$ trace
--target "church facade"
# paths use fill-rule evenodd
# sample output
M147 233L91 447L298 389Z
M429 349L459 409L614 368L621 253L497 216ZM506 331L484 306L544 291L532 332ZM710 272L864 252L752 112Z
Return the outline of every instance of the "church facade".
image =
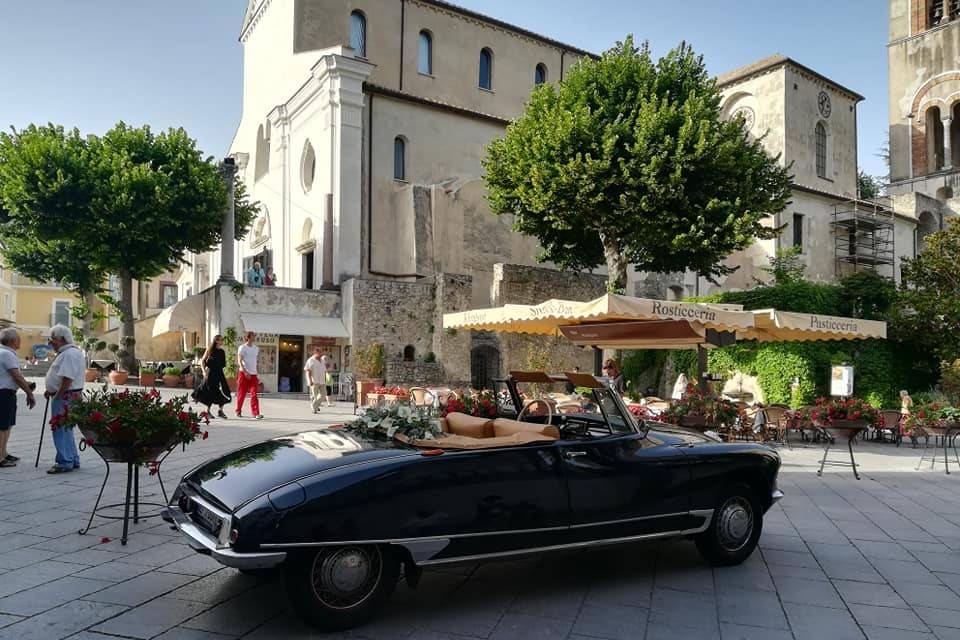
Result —
M537 242L512 232L510 216L494 216L486 205L481 163L488 142L503 133L538 83L560 81L581 58L594 54L439 0L250 0L240 33L244 59L243 113L230 152L253 200L261 202L261 214L247 238L232 247L233 262L225 266L222 251L194 257L180 275L181 292L202 292L181 302L204 321L195 330L200 339L233 328L261 333L262 375L268 389L302 390L302 361L312 346L322 346L341 370L350 370L350 349L376 342L385 346L387 381L426 383L443 380L484 385L491 377L523 364L531 344L516 337L443 331L440 317L446 312L511 303L528 304L551 298L588 299L604 293L605 275L562 273L536 262ZM740 269L716 286L693 274L629 274L628 293L669 299L753 286L779 247L798 246L812 278L829 281L853 268L872 268L895 278L895 244L912 238L914 221L894 217L889 207L857 200L856 105L863 97L788 58L775 56L718 77L726 117L743 116L746 128L795 173L794 203L767 223L786 229L778 239L760 242L728 259ZM240 280L255 260L275 273L277 286L260 289L213 286L219 274L231 270ZM592 368L592 353L551 344L568 363ZM879 217L890 259L876 260L877 242L862 239L878 232L864 220Z

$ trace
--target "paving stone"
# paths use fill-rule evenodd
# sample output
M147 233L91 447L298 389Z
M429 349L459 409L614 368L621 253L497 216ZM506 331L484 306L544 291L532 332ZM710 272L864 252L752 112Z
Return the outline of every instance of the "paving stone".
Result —
M748 625L773 629L790 629L780 605L780 601L775 593L761 591L738 589L729 589L718 593L717 600L720 622Z
M97 566L78 571L73 575L81 577L112 582L121 582L150 571L150 567L143 565L132 564L121 561L113 561Z
M157 572L151 572L133 578L124 582L118 583L89 596L89 600L134 606L141 604L173 590L195 579L191 576L187 576Z
M510 608L510 613L542 617L552 619L573 621L586 595L586 589L576 588L545 587L522 592L514 601Z
M71 574L78 569L76 565L49 560L40 562L18 569L6 572L0 582L0 597L4 597Z
M263 585L218 605L181 625L190 628L239 636L249 632L281 612L285 606L285 593L271 584Z
M956 611L950 610L927 607L916 606L912 609L926 625L933 627L944 627L960 629L960 616Z
M928 631L927 627L916 614L909 610L898 609L886 607L856 604L851 604L849 609L860 624L912 631Z
M707 630L718 630L718 621L716 603L712 596L662 589L656 589L653 594L651 605L651 613L647 623L670 627L683 627Z
M941 585L932 585L907 583L897 585L896 589L899 594L909 605L952 610L960 612L960 597L948 587Z
M648 610L635 607L587 603L581 609L573 626L574 633L610 640L632 640L642 637L645 633Z
M196 553L188 548L189 554L171 563L163 565L159 568L160 571L190 575L200 577L208 575L224 568L221 564L208 556Z
M17 593L0 599L0 612L25 616L33 615L55 607L65 602L83 597L110 586L112 583L68 576Z
M75 600L35 616L24 619L0 630L0 640L57 640L64 638L124 611L125 607L109 604Z
M845 602L849 604L861 604L908 609L908 605L889 585L838 580L833 583Z
M864 625L862 628L869 640L937 640L936 636L932 633L926 632L911 631Z
M178 588L170 593L168 596L186 600L204 602L213 605L221 603L255 587L262 583L261 579L243 574L234 569L223 569L215 573L199 579ZM273 587L282 590L280 584Z
M490 640L541 640L567 638L571 628L572 623L564 620L547 619L516 613L508 613L500 621L494 631L490 636Z
M762 550L763 557L768 564L773 564L807 568L819 568L819 564L816 558L809 552L787 551L783 551L776 549L770 549L768 550Z
M824 572L833 580L848 580L866 582L883 583L887 582L870 564L865 561L852 563L842 562L828 562L823 565Z
M843 601L831 583L817 580L809 580L801 578L783 577L775 577L774 581L780 598L784 603L807 604L841 609L845 608Z
M124 636L146 640L162 633L201 613L209 605L170 598L159 598L139 607L130 610L99 625L95 626L92 630L112 635Z
M2 628L13 624L23 619L19 616L3 614L0 614L0 628Z
M183 627L176 627L156 636L155 640L230 640L236 636L227 635Z
M710 595L714 593L713 571L709 567L686 568L679 570L671 570L658 567L654 584L656 589L665 589Z
M587 594L587 602L612 605L622 605L638 607L649 607L653 586L653 577L640 576L633 578L617 578L605 580L598 580L592 583Z
M960 574L960 557L956 554L949 554L922 552L914 552L913 555L917 557L930 571L934 571L947 573Z
M774 579L778 577L787 577L811 580L825 581L829 581L828 576L818 567L812 568L773 564L768 564L768 569L771 575Z
M850 612L845 609L834 609L808 605L785 603L784 607L792 630L797 640L822 640L826 638L833 640L863 640L864 636L857 625Z
M720 635L723 640L793 640L793 636L791 632L787 630L781 630L759 627L740 625L720 622Z
M720 629L696 629L693 633L689 627L675 626L651 620L648 623L646 636L645 640L677 640L690 638L692 640L721 640Z
M17 569L46 560L51 559L59 555L57 552L27 547L24 547L0 554L0 569Z

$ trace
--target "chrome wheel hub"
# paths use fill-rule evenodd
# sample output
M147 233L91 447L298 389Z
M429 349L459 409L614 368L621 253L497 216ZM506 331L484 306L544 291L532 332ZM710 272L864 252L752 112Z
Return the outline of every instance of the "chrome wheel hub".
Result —
M732 552L738 551L746 545L750 538L753 531L754 523L753 509L749 502L741 497L733 497L726 501L719 511L717 524L720 543L725 550Z
M382 565L379 551L374 548L356 547L332 548L327 553L318 554L314 561L312 572L312 580L315 592L319 600L328 607L340 609L348 609L359 605L370 596L379 582Z

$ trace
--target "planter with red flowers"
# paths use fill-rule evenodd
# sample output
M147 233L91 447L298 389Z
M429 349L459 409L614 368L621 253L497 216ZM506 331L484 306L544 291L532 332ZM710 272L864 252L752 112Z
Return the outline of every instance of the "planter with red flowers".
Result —
M84 534L90 529L94 516L123 521L122 544L126 544L131 508L133 522L159 515L159 511L145 516L139 512L142 505L164 508L167 498L159 472L163 460L175 447L209 437L204 427L209 421L209 416L188 410L186 396L164 400L156 389L132 391L128 389L121 392L112 392L103 390L87 392L70 400L64 412L51 419L51 428L56 429L63 425L74 425L82 432L81 448L92 447L106 463L106 474L88 523L79 533ZM125 464L127 469L125 502L99 506L109 477L111 463ZM142 464L148 466L150 475L157 475L165 503L141 502L139 498L139 469ZM123 515L111 515L106 511L123 507Z
M833 399L820 397L816 401L815 407L810 411L810 418L815 426L819 427L834 440L838 438L842 441L846 441L857 436L861 432L870 427L876 428L883 425L883 417L880 411L859 398Z
M670 407L658 417L662 421L704 432L709 431L714 431L727 439L732 438L732 431L740 414L733 403L725 399L716 397L704 392L697 385L689 384L682 398L671 403Z
M443 417L450 413L462 413L478 417L492 418L496 418L498 414L498 410L496 398L492 391L483 391L472 395L464 394L460 397L450 396L440 412Z

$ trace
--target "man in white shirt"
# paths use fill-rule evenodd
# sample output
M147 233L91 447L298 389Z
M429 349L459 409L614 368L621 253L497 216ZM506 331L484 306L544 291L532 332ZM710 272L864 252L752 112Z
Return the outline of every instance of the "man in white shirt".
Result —
M63 325L56 325L49 330L49 343L57 355L45 378L45 397L51 401L51 420L65 412L70 399L80 394L83 390L86 361L83 353L73 342L71 329ZM74 425L60 425L52 430L54 443L56 450L56 464L46 472L52 474L69 472L79 468L80 460L74 436Z
M312 412L316 414L322 403L328 407L332 406L329 400L326 387L327 365L327 359L319 347L316 347L304 366L310 390Z
M257 363L259 348L254 344L255 332L249 331L245 335L245 342L239 346L237 354L238 370L237 405L236 410L237 417L242 417L242 410L245 397L248 392L250 393L250 405L253 415L257 419L263 419L260 409L258 395L259 379L258 381Z
M0 331L0 468L15 467L19 457L9 454L6 447L12 428L15 424L17 411L17 388L23 389L26 394L28 407L32 409L35 405L34 396L28 382L24 378L20 371L19 360L16 351L20 346L20 339L16 330L12 328L6 328Z

